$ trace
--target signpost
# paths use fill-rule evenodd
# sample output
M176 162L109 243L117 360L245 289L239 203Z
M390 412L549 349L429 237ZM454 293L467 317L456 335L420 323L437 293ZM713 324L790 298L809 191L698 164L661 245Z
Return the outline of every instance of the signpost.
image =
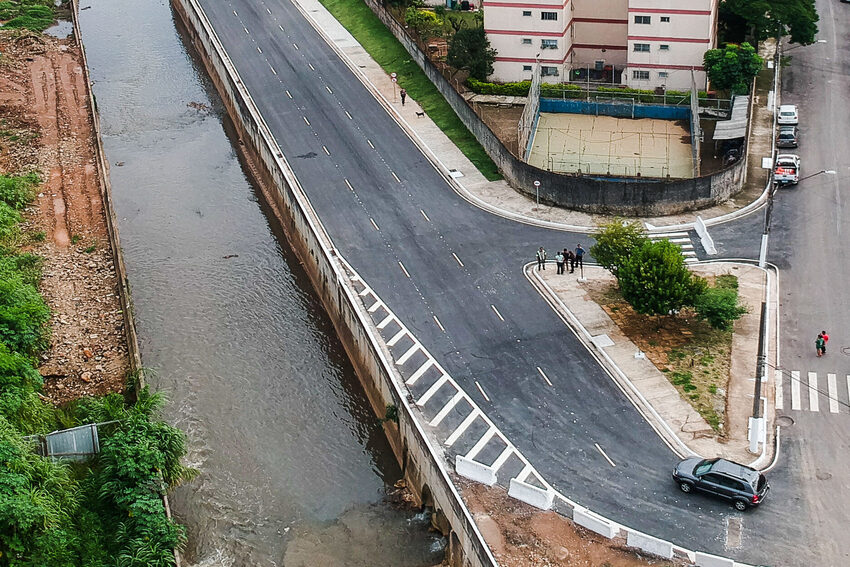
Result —
M393 102L396 102L396 91L397 75L394 71L389 75L391 76L391 80L393 84L393 91L394 95L393 96Z
M539 210L539 193L540 181L536 180L533 183L535 187L536 197L536 204L535 211Z

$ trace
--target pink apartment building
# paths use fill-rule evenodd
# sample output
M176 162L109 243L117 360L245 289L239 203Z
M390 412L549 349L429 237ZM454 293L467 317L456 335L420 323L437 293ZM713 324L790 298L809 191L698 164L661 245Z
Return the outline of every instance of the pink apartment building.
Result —
M664 86L669 89L690 90L692 69L699 89L706 88L706 75L702 66L704 51L716 47L718 0L483 0L484 26L491 45L497 52L492 79L499 81L530 80L535 60L540 62L544 82L586 81L607 82L649 89Z

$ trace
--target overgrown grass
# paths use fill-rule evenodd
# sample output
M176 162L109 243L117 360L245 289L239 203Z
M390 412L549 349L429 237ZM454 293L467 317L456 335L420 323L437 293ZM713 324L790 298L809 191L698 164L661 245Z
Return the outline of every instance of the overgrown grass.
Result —
M37 32L41 32L51 26L55 19L52 0L15 0L0 2L0 21L4 21L3 28L26 29Z
M388 73L393 72L397 73L399 85L407 90L409 96L417 102L434 122L489 181L501 179L498 169L472 134L462 123L445 99L413 60L404 48L364 2L360 0L319 0L329 11L358 41L378 64Z

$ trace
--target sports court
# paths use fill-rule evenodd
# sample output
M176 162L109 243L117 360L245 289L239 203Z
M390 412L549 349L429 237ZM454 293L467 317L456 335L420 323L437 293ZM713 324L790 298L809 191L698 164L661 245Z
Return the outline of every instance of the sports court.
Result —
M540 112L527 163L541 168L560 173L576 173L621 176L692 178L693 174L691 142L688 122L648 118L632 119L601 115Z

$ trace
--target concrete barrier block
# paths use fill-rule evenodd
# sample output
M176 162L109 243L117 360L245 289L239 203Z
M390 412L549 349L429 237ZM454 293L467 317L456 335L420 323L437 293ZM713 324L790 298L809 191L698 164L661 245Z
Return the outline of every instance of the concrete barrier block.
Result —
M593 514L586 510L577 508L573 511L573 520L579 525L597 533L609 539L614 538L620 530L616 525L609 521Z
M460 455L456 456L455 470L459 475L469 479L492 487L496 482L496 471L490 467Z
M695 563L697 567L734 567L735 563L733 559L726 558L697 551L695 554Z
M554 498L554 491L540 488L512 478L510 484L508 494L512 497L543 510L549 510L552 506Z
M673 555L673 547L672 543L647 535L632 531L628 531L627 536L627 546L637 548L656 556L668 559L672 559Z

